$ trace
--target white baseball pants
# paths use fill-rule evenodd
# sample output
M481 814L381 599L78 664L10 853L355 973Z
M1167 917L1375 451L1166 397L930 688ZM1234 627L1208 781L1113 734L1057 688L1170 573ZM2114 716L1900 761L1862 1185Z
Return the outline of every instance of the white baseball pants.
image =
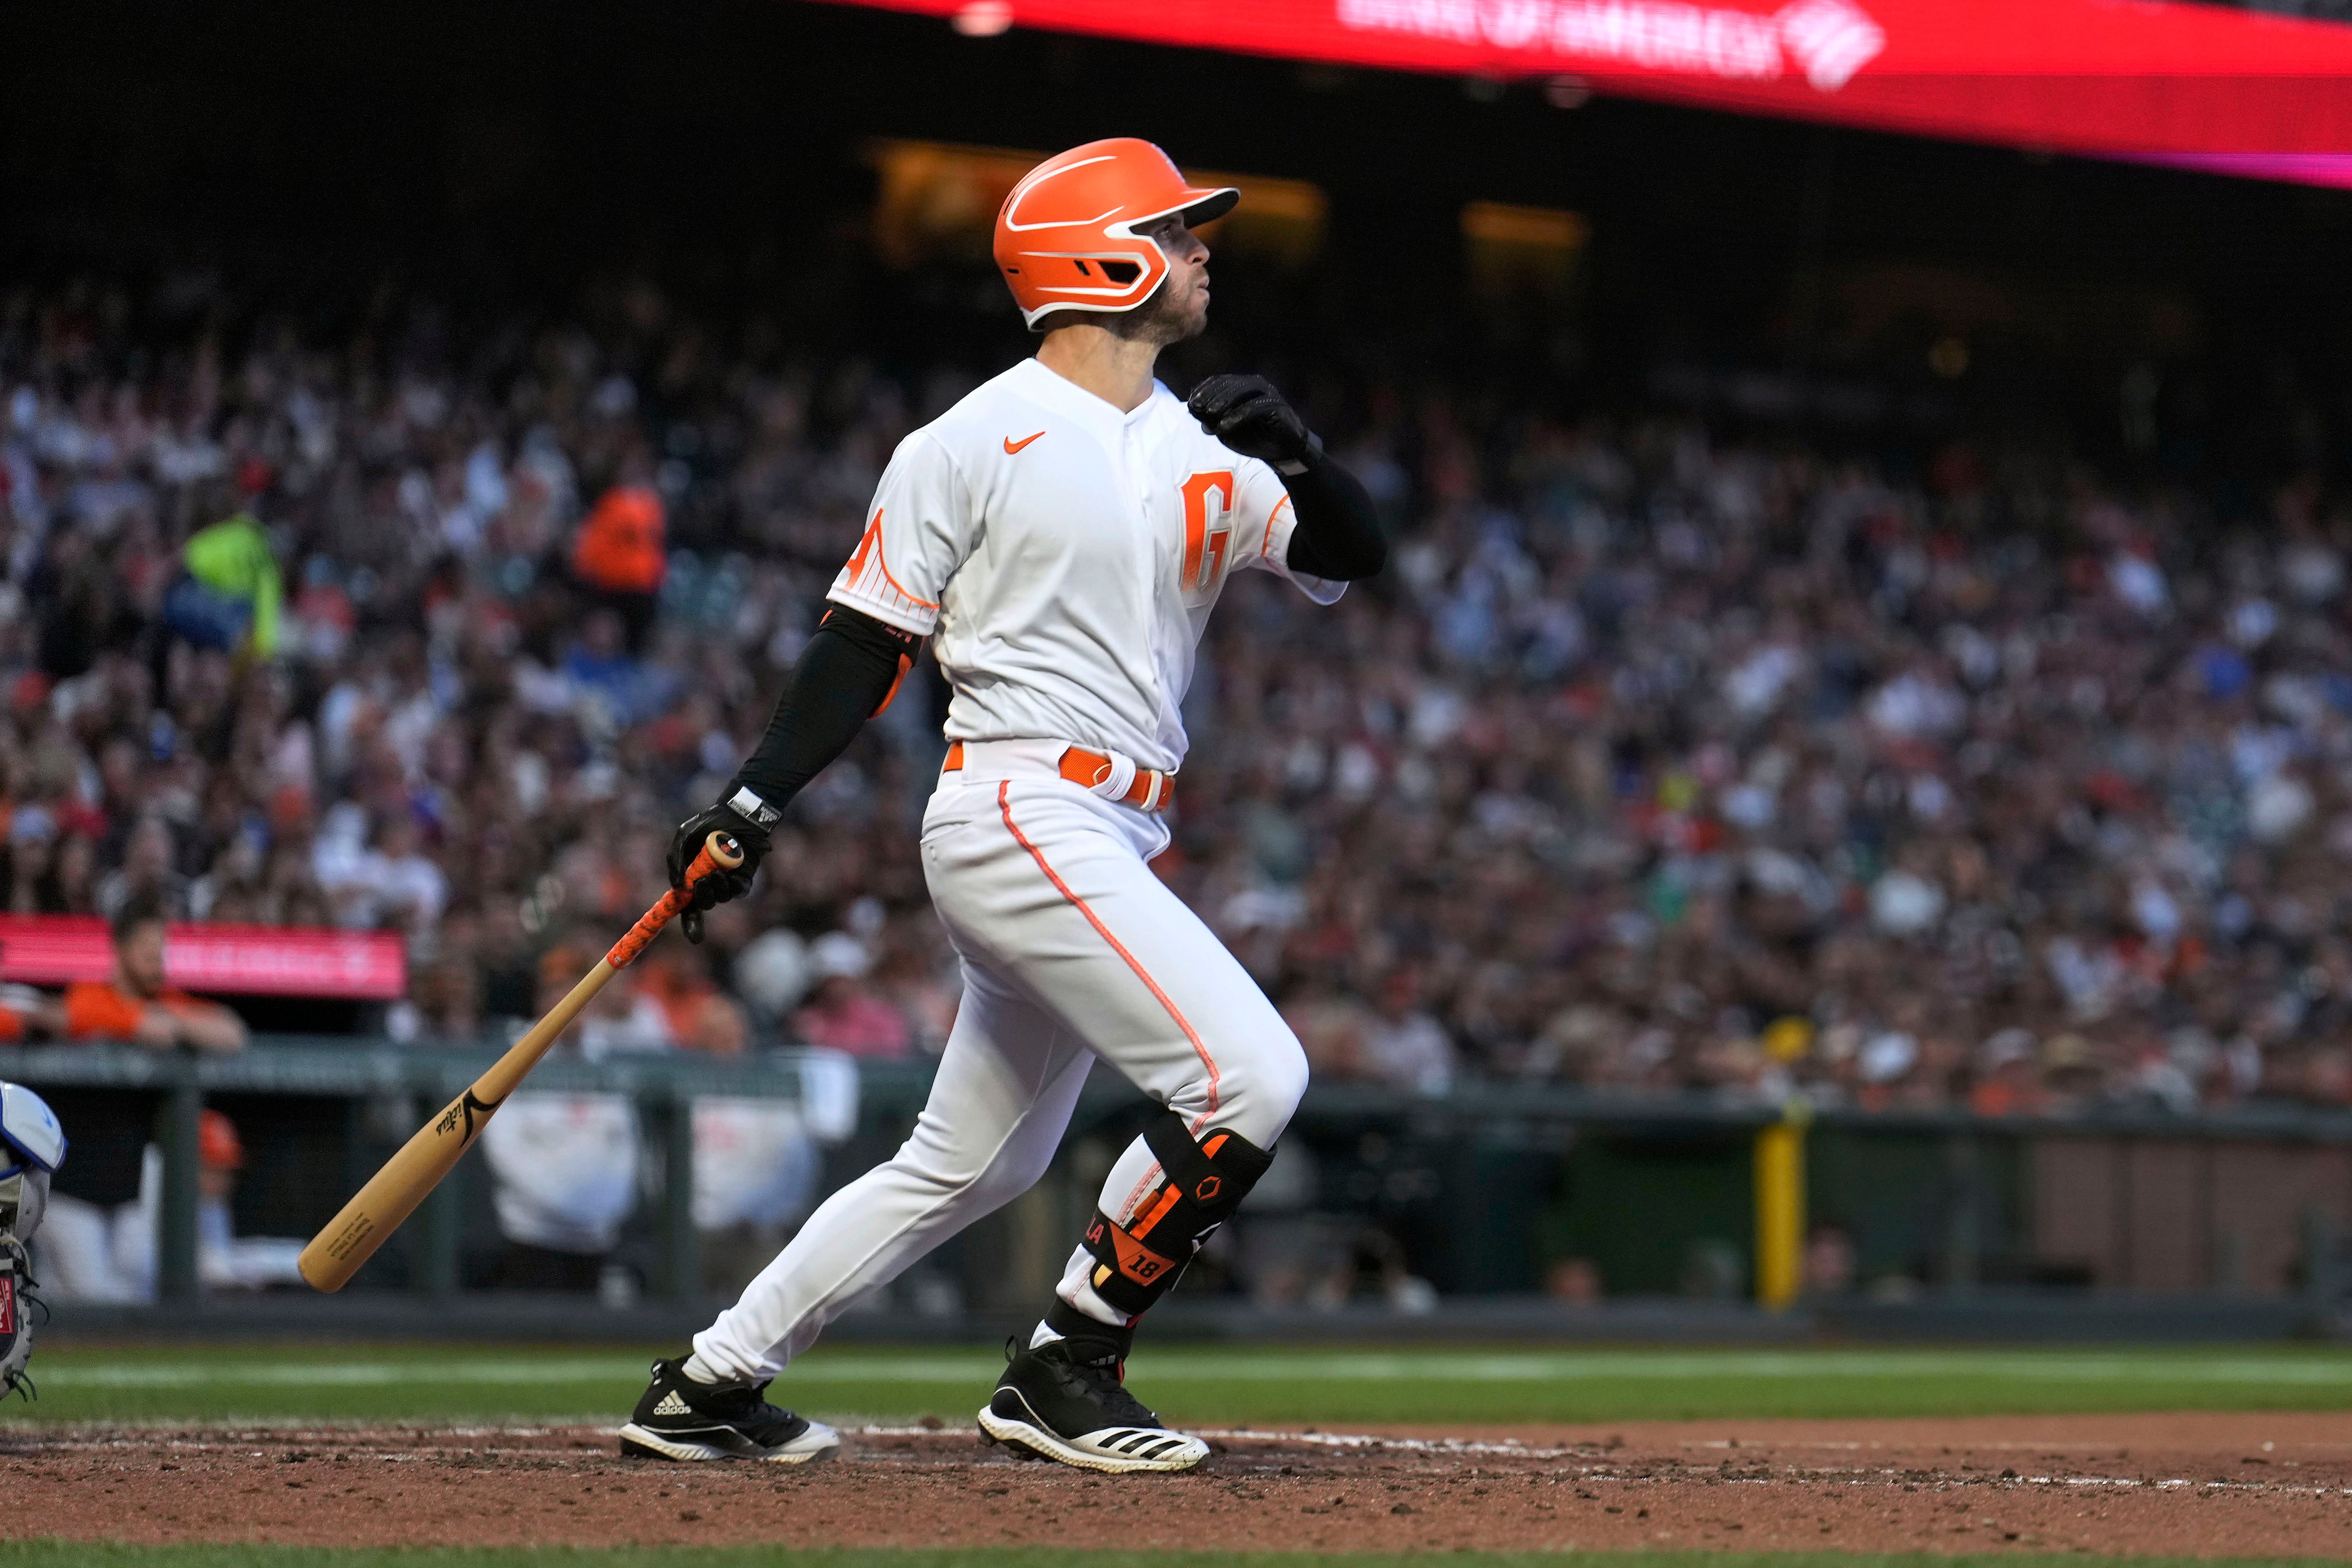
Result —
M1095 1055L1109 1061L1150 1096L1184 1115L1195 1133L1223 1127L1264 1149L1274 1145L1305 1090L1307 1068L1299 1043L1250 975L1146 864L1169 841L1159 817L1103 799L1003 751L968 745L964 769L946 777L927 811L921 845L929 891L961 957L966 988L928 1103L912 1134L893 1157L826 1199L782 1251L694 1343L700 1363L724 1378L772 1378L858 1295L888 1281L946 1238L1029 1188L1048 1168ZM1116 1222L1130 1224L1158 1166L1139 1137L1109 1172L1099 1205ZM1092 1256L1075 1249L1058 1291L1066 1301L1110 1324L1126 1322L1087 1286Z

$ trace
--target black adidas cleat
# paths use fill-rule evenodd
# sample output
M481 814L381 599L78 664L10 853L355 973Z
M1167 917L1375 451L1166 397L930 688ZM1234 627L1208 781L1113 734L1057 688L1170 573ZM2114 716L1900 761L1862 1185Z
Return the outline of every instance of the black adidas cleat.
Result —
M1008 1341L1008 1364L990 1404L978 1414L978 1424L985 1438L1075 1467L1108 1473L1187 1471L1210 1453L1206 1442L1169 1429L1123 1387L1123 1361L1115 1354L1093 1354L1098 1347L1061 1340L1027 1351Z
M623 1455L680 1461L743 1459L800 1465L837 1456L841 1442L835 1429L765 1402L766 1382L706 1385L687 1377L679 1358L654 1361L650 1385L620 1433Z

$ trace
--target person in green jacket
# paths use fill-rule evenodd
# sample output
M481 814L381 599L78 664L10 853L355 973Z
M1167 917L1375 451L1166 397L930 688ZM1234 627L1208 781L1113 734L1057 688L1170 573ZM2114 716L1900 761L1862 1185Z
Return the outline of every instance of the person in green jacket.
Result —
M282 577L264 528L249 512L241 511L194 533L184 549L184 573L168 589L163 604L164 620L172 633L198 647L218 649L266 660L277 651L283 589Z

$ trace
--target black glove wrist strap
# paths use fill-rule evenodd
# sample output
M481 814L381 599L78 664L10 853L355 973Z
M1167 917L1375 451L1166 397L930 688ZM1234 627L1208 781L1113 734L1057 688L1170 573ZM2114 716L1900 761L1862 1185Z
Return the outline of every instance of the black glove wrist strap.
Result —
M764 830L772 827L781 819L781 810L746 786L740 786L726 799L725 805L755 827Z

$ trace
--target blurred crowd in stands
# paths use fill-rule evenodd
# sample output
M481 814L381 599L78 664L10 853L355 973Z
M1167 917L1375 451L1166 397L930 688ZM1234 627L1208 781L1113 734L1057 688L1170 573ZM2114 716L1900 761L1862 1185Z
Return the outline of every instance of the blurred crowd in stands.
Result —
M1231 584L1186 707L1194 743L1164 874L1222 933L1293 1019L1322 1080L1366 1079L1429 1093L1476 1080L2022 1113L2105 1103L2352 1102L2352 655L2346 575L2352 508L2293 472L2230 508L2189 487L2116 483L2031 445L1953 440L1917 457L1870 459L1640 413L1572 423L1402 381L1307 410L1387 510L1400 538L1391 572L1320 612L1268 579ZM760 326L699 322L645 285L614 287L568 319L464 329L404 300L331 341L182 278L138 294L91 283L0 295L0 911L114 914L141 899L180 919L399 929L410 942L413 993L384 1022L406 1040L503 1039L658 893L670 823L709 800L761 728L896 441L992 370L806 362ZM737 1052L791 1039L876 1059L936 1051L954 1017L958 975L923 891L914 831L940 754L939 687L916 682L796 806L752 897L712 913L706 946L667 939L595 1005L581 1050ZM18 1030L57 1028L48 1004L17 998Z

